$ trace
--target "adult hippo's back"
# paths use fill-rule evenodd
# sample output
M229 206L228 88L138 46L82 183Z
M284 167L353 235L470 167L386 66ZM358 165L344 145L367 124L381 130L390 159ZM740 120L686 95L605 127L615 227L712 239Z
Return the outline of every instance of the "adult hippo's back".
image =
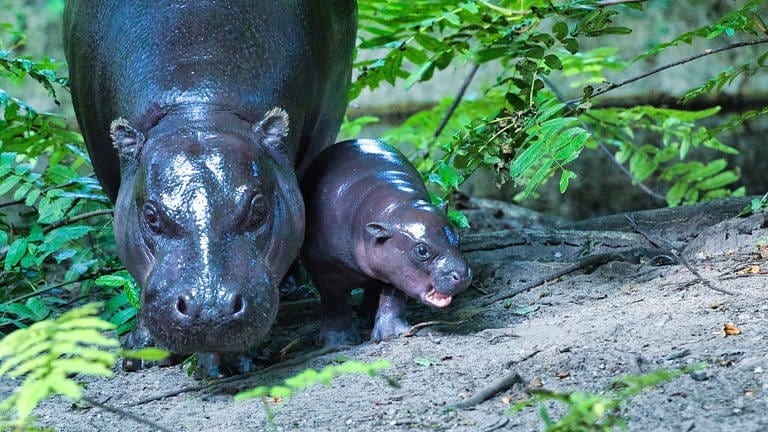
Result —
M297 254L303 238L304 211L296 175L319 151L333 143L346 107L356 26L355 0L167 1L69 0L64 17L64 39L74 106L97 175L115 206L115 233L119 256L142 287L142 309L129 345L138 346L155 343L178 353L203 352L241 352L260 341L273 322L277 307L277 285Z

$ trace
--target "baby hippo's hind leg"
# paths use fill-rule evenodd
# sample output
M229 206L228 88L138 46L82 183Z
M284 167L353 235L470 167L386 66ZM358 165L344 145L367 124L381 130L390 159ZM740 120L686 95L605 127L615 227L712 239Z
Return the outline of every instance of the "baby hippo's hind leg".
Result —
M375 342L394 339L406 333L410 327L404 318L406 303L406 295L401 291L391 286L384 286L379 297L378 309L375 320L371 336L371 340Z
M313 277L321 297L321 305L323 317L318 341L324 346L335 346L354 345L360 343L359 336L354 321L351 307L349 303L352 289L344 278L334 274L325 274Z

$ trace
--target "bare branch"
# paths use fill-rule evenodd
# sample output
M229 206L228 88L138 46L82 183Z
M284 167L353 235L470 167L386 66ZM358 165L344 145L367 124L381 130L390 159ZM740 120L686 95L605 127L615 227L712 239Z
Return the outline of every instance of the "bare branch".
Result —
M736 43L715 49L708 49L701 53L681 59L677 61L661 66L642 74L617 83L613 83L594 91L590 97L591 98L601 95L615 89L626 85L663 71L698 59L710 55L733 49L761 44L768 43L768 38ZM568 104L579 103L582 99L576 98L565 102Z
M434 133L433 137L436 139L440 136L448 122L452 116L462 99L469 85L473 79L476 73L479 68L479 64L474 64L470 72L464 80L454 100L441 121L441 122Z

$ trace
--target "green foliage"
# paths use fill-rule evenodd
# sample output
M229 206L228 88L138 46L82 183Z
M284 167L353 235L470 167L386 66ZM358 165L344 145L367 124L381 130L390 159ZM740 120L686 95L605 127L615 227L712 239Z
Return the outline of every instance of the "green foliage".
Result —
M235 400L240 401L257 397L288 398L297 392L309 387L320 383L324 385L330 385L333 378L343 375L362 374L366 374L373 377L380 373L383 370L389 368L390 364L388 360L380 360L370 363L365 363L347 360L339 364L327 366L319 371L312 369L308 369L290 378L286 379L282 385L270 386L260 386L253 389L241 392L234 396Z
M82 387L72 378L75 374L83 375L112 376L111 368L118 354L115 348L119 345L116 339L104 336L102 332L112 330L114 326L96 316L100 307L99 303L91 303L71 310L53 320L39 321L28 328L18 330L0 340L0 377L4 376L15 379L23 377L23 383L15 389L13 394L0 403L0 410L7 422L4 426L20 427L27 423L35 407L44 399L51 395L60 394L74 400L82 399Z
M0 268L0 283L5 289L0 310L0 327L9 324L18 327L46 318L52 310L59 311L68 296L63 289L70 284L81 282L79 295L87 294L92 286L92 280L102 273L111 272L119 265L113 254L104 252L112 245L112 227L107 218L111 213L111 205L95 179L80 135L70 130L64 119L56 115L39 111L0 88ZM0 51L0 87L11 88L30 79L43 86L55 100L57 88L65 88L67 80L55 74L60 64L49 60L37 61L24 57L15 57L12 48L23 44L25 37L6 24L0 24L0 40L9 35L14 42L9 50ZM43 296L48 291L58 295Z
M742 209L738 216L743 217L758 213L765 213L768 209L768 194L764 194L762 198L755 198L750 201L749 205Z
M685 160L691 150L703 147L727 154L738 154L735 149L724 144L713 135L712 131L696 123L718 114L718 107L700 111L686 111L643 106L628 109L606 109L592 110L583 118L607 143L616 147L615 159L620 163L628 163L630 171L636 181L644 181L655 175L659 177L655 180L668 182L667 202L671 205L686 204L734 194L743 194L743 189L734 193L725 188L739 179L739 173L735 170L726 170L727 164L723 158L706 163Z
M564 68L564 59L580 49L576 37L629 33L629 29L612 25L612 19L617 12L576 1L555 5L547 1L512 1L495 4L483 1L454 2L450 1L369 0L360 3L360 27L363 37L358 48L384 50L383 57L357 62L360 73L354 83L351 96L356 98L363 88L375 88L384 82L394 85L401 80L406 87L431 79L435 70L442 70L457 62L478 65L491 62L500 62L504 70L480 100L470 101L452 119L447 128L453 135L451 142L440 144L437 136L429 136L446 113L450 101L445 101L433 110L416 114L401 128L388 134L387 140L412 145L417 167L446 195L457 188L478 167L484 166L496 168L500 184L510 179L525 187L523 195L527 196L549 176L559 172L563 190L576 175L563 167L576 158L589 137L564 105L554 102L551 94L545 91L545 77ZM551 31L538 31L545 24L551 25ZM574 70L584 65L571 62Z
M623 70L627 64L611 46L581 52L579 41L585 37L628 34L630 30L612 23L621 10L588 1L486 1L368 0L360 2L360 51L372 50L373 57L356 63L358 70L351 96L356 97L364 88L373 89L385 84L410 86L432 79L435 71L462 64L481 65L492 62L502 67L497 79L482 89L480 95L470 95L452 112L453 97L445 99L430 109L415 113L399 127L384 134L383 139L402 148L442 198L450 194L479 167L494 169L499 185L511 180L522 189L516 199L530 197L538 186L553 175L558 176L561 193L577 175L566 166L578 157L584 147L595 148L600 141L616 152L616 160L627 165L636 182L650 181L665 188L668 205L688 204L718 197L744 194L744 190L730 188L739 176L737 169L728 168L720 158L702 162L690 161L703 153L690 151L702 147L732 155L736 150L721 143L716 136L766 112L762 109L730 118L725 124L707 129L701 123L717 111L692 112L639 106L628 110L592 109L592 85L606 82L605 72ZM689 44L695 39L720 39L743 35L765 35L766 27L757 10L762 2L751 0L704 27L690 31L649 49L634 60L649 57L681 44ZM740 76L757 74L763 70L768 54L732 67L694 87L682 96L683 101L724 90ZM583 88L581 104L557 102L556 89L549 89L549 76L559 75L570 87ZM642 4L624 4L628 7L642 10ZM437 127L447 117L449 121L444 129Z
M114 296L107 303L104 314L112 324L116 326L116 334L121 335L133 329L134 323L134 318L140 306L140 289L138 285L131 275L125 270L121 270L109 275L100 276L95 280L95 284L107 287L118 288L122 288L122 293Z
M678 370L666 370L660 369L646 374L635 376L627 376L616 379L610 389L602 394L595 394L577 391L561 393L545 390L530 389L531 398L512 407L511 411L516 412L535 405L539 405L539 413L547 432L591 432L600 431L611 432L618 428L626 428L627 424L621 414L621 410L626 404L630 398L648 388L655 387L679 377L703 366L699 365ZM543 403L549 401L563 403L567 410L558 421L551 419L549 411Z

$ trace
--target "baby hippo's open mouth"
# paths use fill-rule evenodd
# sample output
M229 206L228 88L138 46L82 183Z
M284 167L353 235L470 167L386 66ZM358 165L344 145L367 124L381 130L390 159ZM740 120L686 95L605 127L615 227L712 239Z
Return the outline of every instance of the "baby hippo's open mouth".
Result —
M433 288L422 296L422 301L427 304L435 307L442 308L446 307L450 304L452 300L452 296L443 294Z

